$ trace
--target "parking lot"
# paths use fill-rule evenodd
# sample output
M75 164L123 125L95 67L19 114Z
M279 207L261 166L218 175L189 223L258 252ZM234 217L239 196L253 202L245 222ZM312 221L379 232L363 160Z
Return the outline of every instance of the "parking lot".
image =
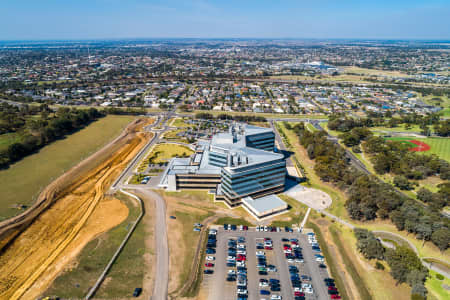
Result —
M226 230L222 227L212 227L217 230L216 237L217 242L214 254L206 254L210 260L204 262L213 264L213 266L204 268L211 270L212 274L204 274L202 286L208 293L208 299L293 299L330 299L329 290L323 279L330 277L324 263L316 260L322 260L320 250L313 250L306 234L295 232L285 232L283 228L280 232L258 231L253 227L246 230ZM322 269L318 266L322 264ZM294 285L298 286L295 290Z

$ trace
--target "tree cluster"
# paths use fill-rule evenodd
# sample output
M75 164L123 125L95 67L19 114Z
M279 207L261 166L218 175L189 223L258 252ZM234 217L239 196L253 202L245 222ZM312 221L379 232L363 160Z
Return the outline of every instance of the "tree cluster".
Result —
M358 220L372 220L376 218L390 219L399 230L405 230L416 235L418 239L425 241L431 241L443 251L448 248L450 240L450 220L441 215L439 211L432 206L424 206L400 193L391 185L380 180L375 176L365 174L352 167L346 156L345 150L340 146L328 140L324 131L312 132L305 129L303 122L291 127L299 138L300 142L307 151L309 158L315 160L314 172L324 181L332 183L347 193L348 197L345 206L351 218Z
M374 236L372 232L371 232L366 229L357 228L353 231L357 239L357 247L360 253L367 259L374 259L383 260L384 258L385 249L382 245L380 241Z
M13 143L6 148L0 151L0 167L4 168L41 148L46 145L69 134L82 128L94 120L104 115L94 108L83 110L72 109L64 107L58 109L57 113L53 113L45 104L38 107L31 107L25 106L21 107L17 107L6 104L0 106L0 124L1 132L13 132L20 136L19 141ZM16 121L11 123L11 119Z
M441 159L435 155L424 155L409 151L407 146L397 141L387 141L381 137L376 137L374 136L367 139L363 146L364 151L370 155L375 171L379 174L392 173L396 175L401 175L409 179L423 179L431 175L439 174L441 178L445 180L450 178L450 164L446 161Z
M426 297L427 291L424 284L428 275L428 271L422 264L420 260L414 252L414 251L407 247L403 246L400 246L395 249L387 249L385 253L385 258L391 270L390 272L393 278L399 283L406 283L412 287L411 294Z
M390 267L392 277L399 283L408 283L412 288L412 295L418 295L422 297L426 297L427 291L424 285L426 278L428 275L428 271L414 252L414 251L409 248L400 246L393 249L385 249L382 245L379 239L376 238L373 233L365 229L356 228L354 231L355 236L357 240L357 247L366 259L372 259L385 260ZM381 263L377 262L377 265L382 265Z

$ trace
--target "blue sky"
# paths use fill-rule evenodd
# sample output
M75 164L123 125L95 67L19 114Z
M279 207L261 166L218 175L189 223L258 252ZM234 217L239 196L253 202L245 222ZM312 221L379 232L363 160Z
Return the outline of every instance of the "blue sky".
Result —
M89 0L0 0L0 40L79 39L175 37L202 38L232 37L279 38L344 38L409 39L450 39L450 0L408 0L362 0L358 1L348 0L218 0Z

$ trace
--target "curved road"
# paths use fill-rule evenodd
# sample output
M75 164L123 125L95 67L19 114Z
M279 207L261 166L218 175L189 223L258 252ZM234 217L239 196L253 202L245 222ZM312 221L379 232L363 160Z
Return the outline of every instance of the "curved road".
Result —
M156 261L156 266L154 274L155 276L153 293L150 299L153 300L166 300L168 293L168 284L169 276L168 278L169 266L169 252L167 236L166 213L166 205L164 199L157 193L151 190L143 188L136 189L141 194L147 198L155 199L155 214L156 218L155 223L155 239Z

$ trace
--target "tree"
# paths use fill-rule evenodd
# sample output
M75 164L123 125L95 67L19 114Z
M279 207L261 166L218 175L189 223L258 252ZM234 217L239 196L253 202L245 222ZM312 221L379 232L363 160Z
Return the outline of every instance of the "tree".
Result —
M427 189L422 187L417 193L417 198L422 201L426 203L431 202L433 197L433 193Z
M412 189L412 185L410 183L407 178L401 175L397 175L399 176L395 176L393 181L394 185L402 190L408 190Z
M431 239L434 244L442 251L444 251L449 247L450 239L450 230L447 228L440 228L433 232L432 236L431 234Z
M387 249L385 254L386 260L389 265L391 269L391 275L400 283L407 282L408 276L413 270L418 270L422 272L426 272L426 269L422 265L421 261L414 252L414 251L407 247L403 246L398 246L395 250L391 249Z

